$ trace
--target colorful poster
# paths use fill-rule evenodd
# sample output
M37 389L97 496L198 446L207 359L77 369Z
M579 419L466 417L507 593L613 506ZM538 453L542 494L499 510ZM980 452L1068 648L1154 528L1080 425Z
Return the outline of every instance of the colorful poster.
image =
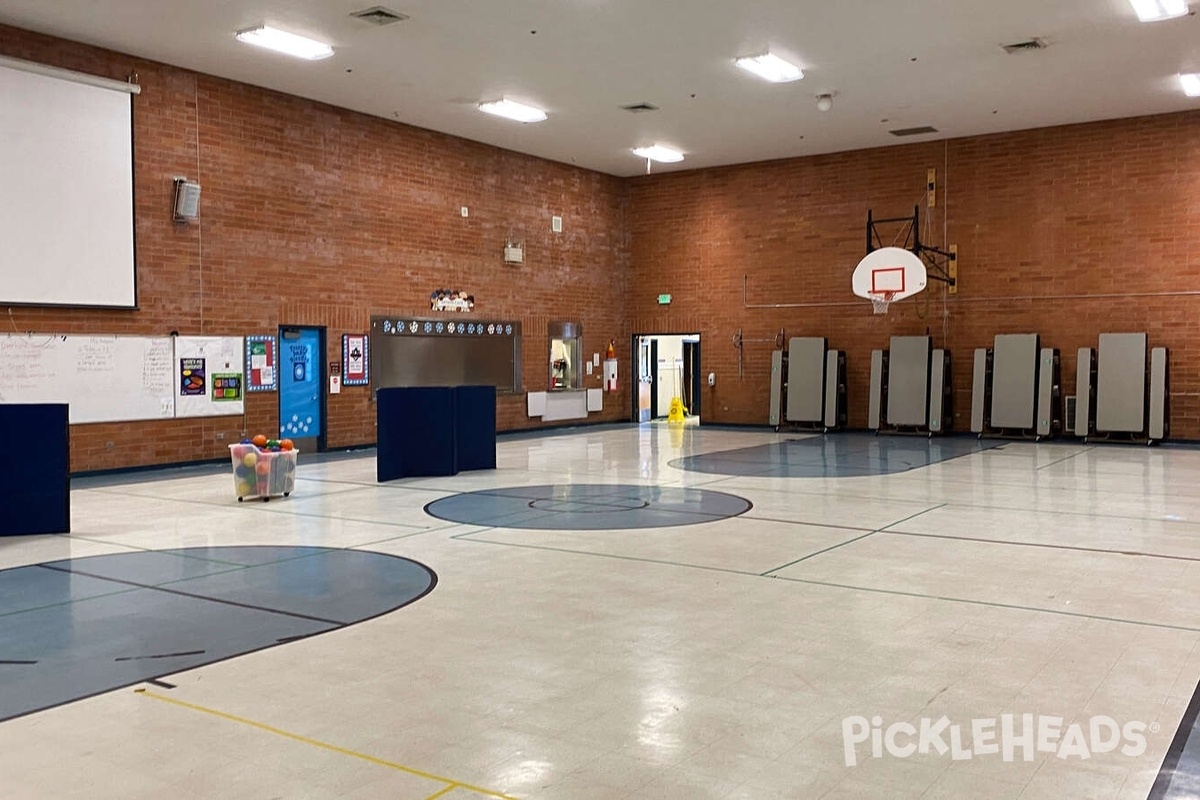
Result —
M343 338L343 362L345 366L342 383L347 386L365 385L369 383L369 341L367 335L355 335L345 334Z
M474 310L475 301L473 296L461 291L444 289L439 289L432 292L430 297L431 311L469 312Z
M242 399L242 376L238 374L213 374L212 379L212 398L214 402L223 402L238 401Z
M206 392L205 369L206 360L202 358L181 358L180 363L180 396L204 396Z
M246 381L246 392L269 391L277 389L277 345L275 336L263 335L246 337L246 363L245 367Z

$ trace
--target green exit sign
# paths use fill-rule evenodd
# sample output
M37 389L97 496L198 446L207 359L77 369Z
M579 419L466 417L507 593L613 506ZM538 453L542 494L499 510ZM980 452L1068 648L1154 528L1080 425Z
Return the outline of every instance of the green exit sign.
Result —
M672 294L659 294L658 297L658 304L663 305L669 305L672 300Z

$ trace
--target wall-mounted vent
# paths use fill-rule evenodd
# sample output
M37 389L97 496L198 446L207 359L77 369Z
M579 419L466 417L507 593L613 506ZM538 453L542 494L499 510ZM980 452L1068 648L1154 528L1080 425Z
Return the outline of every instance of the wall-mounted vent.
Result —
M377 26L384 26L407 20L408 16L380 6L376 6L359 11L351 13L350 16Z
M937 129L931 126L921 126L909 128L899 129L888 131L892 136L903 137L920 135L934 133L938 133Z
M659 110L659 107L647 102L643 102L634 104L622 106L621 109L631 113L645 113Z
M1034 37L1028 40L1004 45L1000 45L1004 51L1009 54L1013 54L1046 49L1048 45L1044 39Z

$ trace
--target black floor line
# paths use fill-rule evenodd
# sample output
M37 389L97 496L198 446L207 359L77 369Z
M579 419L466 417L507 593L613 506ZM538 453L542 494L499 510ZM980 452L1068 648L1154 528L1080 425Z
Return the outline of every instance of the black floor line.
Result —
M176 688L176 685L157 678L152 678L143 682L166 689L172 689Z
M1200 684L1198 684L1187 707L1174 736L1149 794L1147 800L1164 800L1177 770L1180 759L1200 713Z
M768 571L761 574L764 578L786 568L831 551L862 540L877 533L883 532L894 525L898 525L944 506L944 503L923 510L895 522L867 532L862 535L820 550Z
M451 537L459 541L538 550L590 557L598 557L716 572L797 583L815 586L961 604L1047 614L1159 629L1200 633L1200 627L1151 622L1037 607L903 591L773 575L768 575L747 571L670 561L539 545L534 545L473 538L474 534L469 533Z
M1088 547L1072 545L1059 545L1044 543L989 539L985 538L916 532L887 530L881 532L891 535L941 539L1011 546L1049 549L1080 552L1140 557L1188 562L1200 562L1200 557L1169 555L1135 551Z
M345 622L309 615L245 603L172 589L157 585L146 584L93 574L77 570L72 570L49 566L45 564L38 564L39 567L68 574L80 575L100 580L152 591L157 591L200 600L301 619L343 627Z
M115 662L124 662L142 660L154 660L159 659L184 657L204 654L207 650L184 651L172 653L117 657L113 658Z
M851 531L864 532L874 532L878 529L867 528L859 526L851 526L828 523L806 521L802 520L767 517L746 513L730 519L748 519L752 520L794 525Z
M10 666L35 665L39 662L36 660L10 660L6 659L4 660L0 660L0 666Z
M1091 450L1095 449L1094 446L1085 446L1083 449L1075 453L1071 454L1039 467L1036 468L1039 471L1075 458L1088 452Z

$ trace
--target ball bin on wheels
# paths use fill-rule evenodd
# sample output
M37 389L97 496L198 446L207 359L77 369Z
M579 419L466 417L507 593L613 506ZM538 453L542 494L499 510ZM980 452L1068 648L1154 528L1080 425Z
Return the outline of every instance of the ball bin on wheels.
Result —
M294 490L296 463L299 451L294 449L274 451L260 448L252 443L230 444L230 449L236 495L239 502L247 498L268 501L271 497L288 496Z

